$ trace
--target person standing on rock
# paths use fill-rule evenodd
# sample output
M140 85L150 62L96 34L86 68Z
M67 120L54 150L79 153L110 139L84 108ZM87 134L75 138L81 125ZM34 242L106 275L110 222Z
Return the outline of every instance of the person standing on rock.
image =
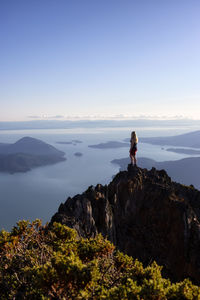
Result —
M138 138L134 130L131 134L130 145L130 152L129 150L131 160L131 164L136 166L137 160L136 161L136 156L137 148Z

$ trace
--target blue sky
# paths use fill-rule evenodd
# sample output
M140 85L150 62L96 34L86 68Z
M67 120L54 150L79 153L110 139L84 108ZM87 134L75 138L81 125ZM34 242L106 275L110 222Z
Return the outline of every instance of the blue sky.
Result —
M37 118L125 118L142 116L160 118L177 116L200 118L200 0L169 0L165 1L155 0L44 0L0 0L0 52L0 80L1 84L0 93L0 121L30 120Z

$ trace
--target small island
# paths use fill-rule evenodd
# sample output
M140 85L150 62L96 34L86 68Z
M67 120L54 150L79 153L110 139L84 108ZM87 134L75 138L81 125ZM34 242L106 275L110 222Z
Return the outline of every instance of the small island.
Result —
M46 143L38 139L33 138L29 137L25 137L12 144L6 144L0 143L0 172L4 172L12 174L19 172L26 172L32 170L32 168L49 165L64 161L66 160L65 153Z
M89 145L88 147L92 148L101 149L110 149L117 148L128 147L131 145L128 143L121 142L115 141L108 141L108 142L96 144L97 145Z
M76 140L72 140L72 142L77 144L84 143L82 141L78 140L74 139Z
M166 149L166 151L172 152L180 154L196 155L200 155L200 150L196 150L183 148L170 148Z
M59 144L70 145L74 143L66 141L65 141L59 141L55 143Z
M59 141L55 142L58 144L69 145L76 145L82 143L82 141L78 140L72 140L70 141Z
M74 152L74 156L79 157L83 156L84 155L80 152L76 152L75 154Z

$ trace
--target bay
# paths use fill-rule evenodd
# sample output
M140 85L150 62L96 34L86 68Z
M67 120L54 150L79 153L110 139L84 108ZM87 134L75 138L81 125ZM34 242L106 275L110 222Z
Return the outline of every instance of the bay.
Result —
M56 212L61 202L65 202L68 197L84 191L89 185L103 184L107 184L112 180L112 176L118 172L119 166L110 163L113 159L127 157L129 148L103 149L97 149L89 148L88 145L101 143L112 140L117 141L121 141L130 136L131 128L118 128L83 128L47 130L12 130L0 132L0 142L5 142L12 143L25 136L29 136L40 139L48 143L65 152L67 160L57 164L33 169L32 171L25 173L8 174L0 173L0 227L8 230L15 225L18 220L25 219L33 220L40 217L44 223L50 220L51 216ZM138 148L138 165L140 157L147 157L159 161L180 159L189 156L166 151L159 146L139 143ZM164 127L160 128L156 127L143 128L141 127L135 128L139 137L173 135L188 132L191 128L183 127ZM70 142L73 140L79 140L83 143L61 144L56 142ZM83 155L78 157L73 154L80 151Z

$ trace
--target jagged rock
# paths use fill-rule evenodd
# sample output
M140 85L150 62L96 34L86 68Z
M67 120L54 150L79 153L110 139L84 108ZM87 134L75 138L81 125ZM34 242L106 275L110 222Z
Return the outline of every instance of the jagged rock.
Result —
M52 218L51 222L57 221L76 229L79 234L84 237L94 237L98 232L111 241L122 251L140 260L146 265L155 260L159 264L163 266L163 274L176 281L189 277L196 283L200 284L200 192L192 187L188 187L171 181L171 179L164 170L158 171L153 167L150 171L129 165L128 170L118 173L110 184L103 186L99 184L95 187L90 187L82 194L72 198L68 198L65 204L61 204L58 211Z

